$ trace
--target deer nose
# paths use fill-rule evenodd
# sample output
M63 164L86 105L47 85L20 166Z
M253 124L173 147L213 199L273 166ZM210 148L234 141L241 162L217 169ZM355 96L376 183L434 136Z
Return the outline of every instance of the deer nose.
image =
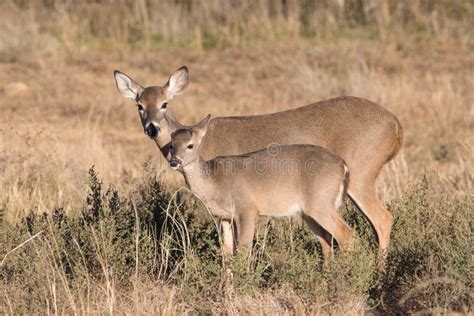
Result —
M173 168L177 168L180 163L179 159L175 158L177 157L172 157L169 161L169 165Z
M148 123L145 129L145 132L150 138L155 139L158 135L159 130L158 129L153 123Z

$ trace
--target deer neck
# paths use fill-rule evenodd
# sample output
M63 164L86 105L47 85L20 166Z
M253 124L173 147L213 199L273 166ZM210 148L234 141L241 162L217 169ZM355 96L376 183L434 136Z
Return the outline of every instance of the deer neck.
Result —
M209 186L212 182L209 178L212 173L208 167L208 163L202 159L199 158L194 161L190 163L185 166L181 170L188 188L199 196L201 196L204 198L203 194L209 190Z
M171 132L168 123L164 119L161 125L160 123L160 130L158 138L154 141L159 148L166 160L170 160L170 154L171 136Z

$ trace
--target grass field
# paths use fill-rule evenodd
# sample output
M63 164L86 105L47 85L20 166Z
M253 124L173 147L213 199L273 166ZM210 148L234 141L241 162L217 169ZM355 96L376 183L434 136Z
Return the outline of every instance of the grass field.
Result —
M174 314L194 311L235 314L292 313L334 314L393 313L472 313L473 300L474 158L474 39L472 35L474 6L467 1L265 1L247 2L207 1L90 1L86 4L52 0L31 2L6 0L0 4L0 211L0 313L161 313ZM323 269L318 244L307 228L285 220L260 222L251 263L239 258L224 258L219 251L219 235L208 211L186 191L180 175L170 170L153 142L144 136L134 104L123 99L116 89L112 70L119 69L145 85L163 85L176 67L188 65L191 78L187 90L172 101L170 108L183 123L192 124L210 112L214 116L270 113L341 95L365 97L382 105L398 116L405 130L404 148L384 169L378 182L379 192L396 219L385 274L377 272L373 232L364 218L348 201L344 209L345 217L358 233L356 247L351 253L337 253Z

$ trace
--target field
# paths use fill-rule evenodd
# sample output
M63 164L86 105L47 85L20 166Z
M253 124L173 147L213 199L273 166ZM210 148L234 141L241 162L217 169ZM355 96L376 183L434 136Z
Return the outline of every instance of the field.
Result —
M0 310L1 314L36 313L176 314L195 311L232 314L309 313L313 314L414 313L472 313L473 300L474 160L474 37L474 6L468 1L294 1L134 1L94 1L78 4L66 1L27 1L7 0L0 3L0 286ZM171 110L184 124L193 124L210 112L213 116L248 115L274 112L341 95L359 96L377 102L395 114L404 126L405 138L403 149L384 169L378 181L379 193L396 219L385 273L376 271L376 247L371 226L347 200L343 213L358 235L355 249L349 253L337 252L324 268L317 242L306 227L287 220L260 220L252 260L223 257L219 249L219 232L207 209L186 190L181 176L170 170L155 144L144 135L133 101L123 99L114 85L113 70L119 69L145 85L162 85L180 65L188 65L191 81L185 92L170 103Z

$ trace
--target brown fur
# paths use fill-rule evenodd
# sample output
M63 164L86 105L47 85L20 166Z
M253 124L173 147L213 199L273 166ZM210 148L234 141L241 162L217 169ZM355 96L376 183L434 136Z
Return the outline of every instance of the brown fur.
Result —
M367 217L374 228L379 241L380 252L384 252L389 244L393 216L387 211L377 195L375 182L383 166L397 154L403 142L403 129L397 118L391 113L373 102L360 98L345 96L318 102L291 110L264 115L232 117L217 117L210 121L208 133L203 140L201 152L204 159L210 159L217 156L236 155L264 148L271 144L309 144L324 147L343 158L350 170L351 178L347 192L351 198ZM170 158L166 145L171 141L171 132L182 126L173 118L167 119L162 115L154 120L159 121L161 132L156 141L166 158Z
M172 146L170 164L182 172L190 189L207 205L213 215L236 225L237 248L250 247L253 239L256 217L261 216L281 217L294 216L302 216L317 236L323 247L326 254L331 248L333 237L342 247L352 243L352 232L338 212L337 204L346 188L348 177L347 167L342 159L320 146L306 145L284 145L240 155L218 157L207 161L199 157L201 140L208 124L201 123L191 129L180 129L172 134ZM230 234L225 231L232 228L229 224L224 230L224 249L232 253L234 241L229 239Z

